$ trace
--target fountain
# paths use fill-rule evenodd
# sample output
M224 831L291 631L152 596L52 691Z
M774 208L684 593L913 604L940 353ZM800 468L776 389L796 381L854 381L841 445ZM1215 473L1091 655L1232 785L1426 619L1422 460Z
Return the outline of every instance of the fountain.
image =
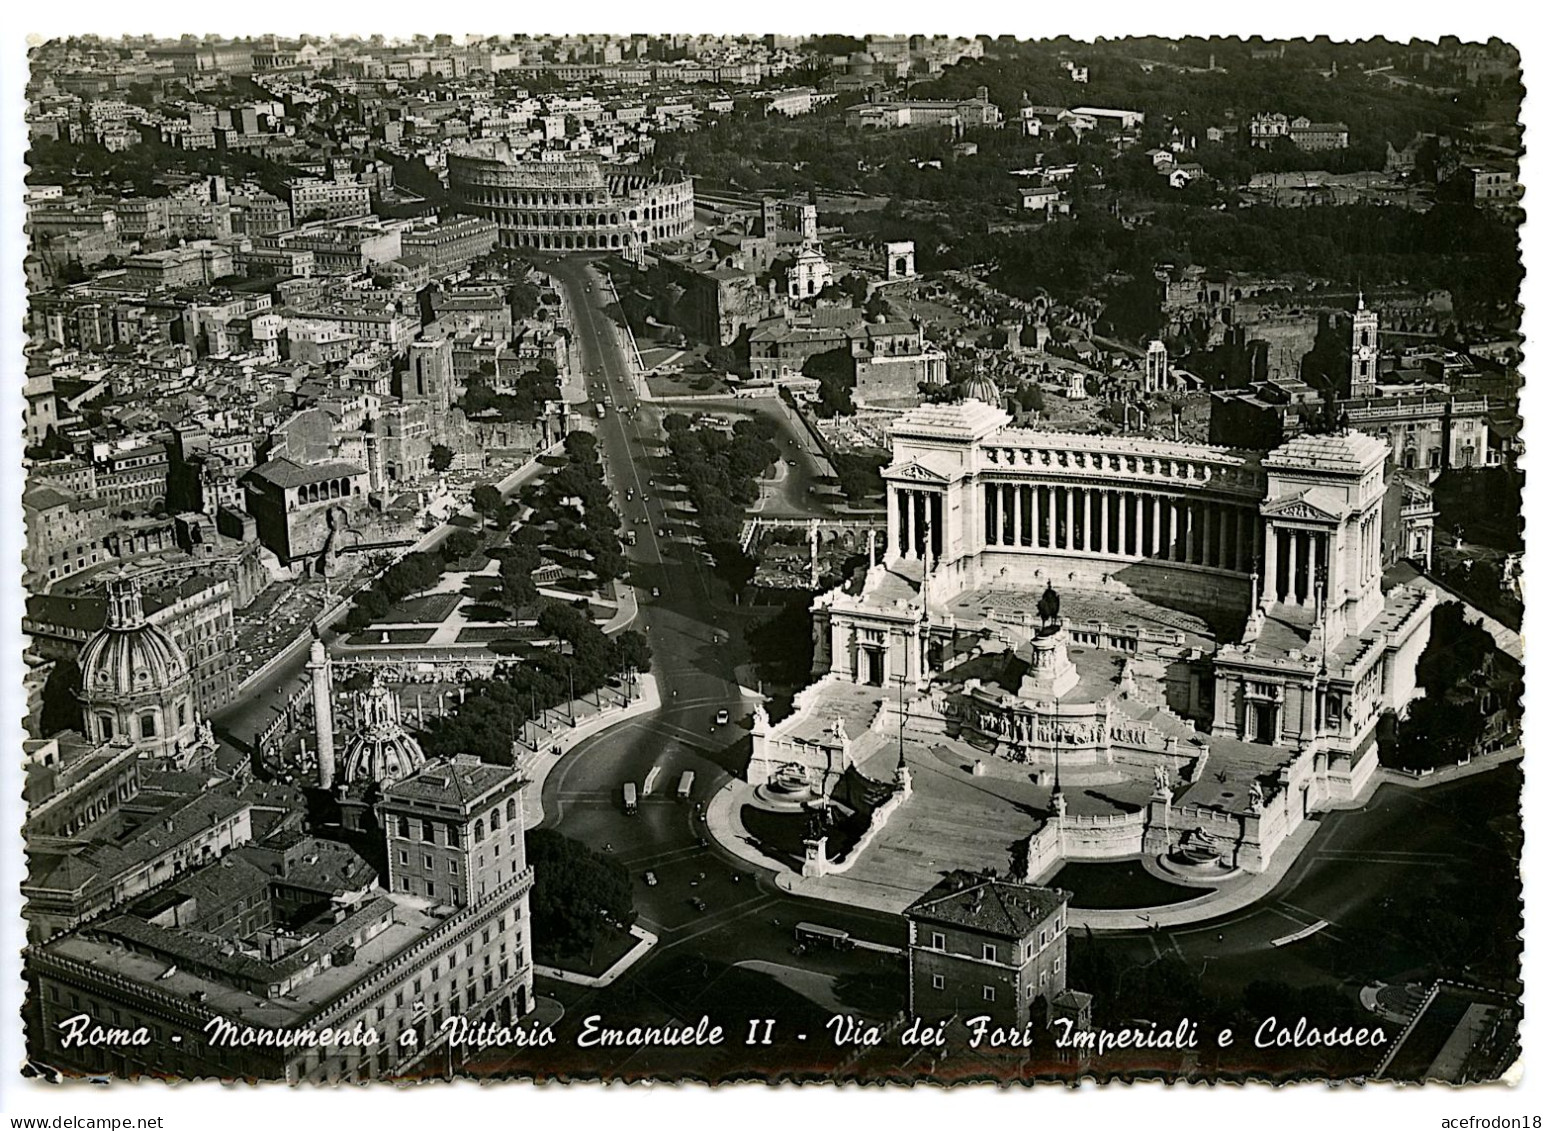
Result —
M787 763L779 768L771 777L769 781L756 787L754 791L756 800L763 808L787 812L797 812L809 807L816 800L822 803L823 799L814 789L804 768L796 763Z

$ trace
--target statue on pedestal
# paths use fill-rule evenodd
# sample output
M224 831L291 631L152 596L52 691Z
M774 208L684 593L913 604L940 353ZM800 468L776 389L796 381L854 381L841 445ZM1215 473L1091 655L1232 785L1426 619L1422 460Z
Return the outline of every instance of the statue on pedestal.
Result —
M1049 582L1038 604L1037 610L1041 620L1043 629L1047 629L1059 623L1061 602L1059 596Z
M1263 811L1264 804L1264 797L1260 781L1252 781L1249 787L1249 804L1251 814L1257 814Z
M1161 763L1154 766L1154 784L1155 792L1159 794L1165 794L1169 793L1168 769Z

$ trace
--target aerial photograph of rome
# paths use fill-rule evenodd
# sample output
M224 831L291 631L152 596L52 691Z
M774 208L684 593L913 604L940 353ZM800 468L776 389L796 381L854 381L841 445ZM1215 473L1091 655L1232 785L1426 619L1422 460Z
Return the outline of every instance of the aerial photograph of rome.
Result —
M446 1080L981 1082L1360 1080L1442 1086L1504 1080L1522 1058L1523 569L1521 55L1501 39L1029 38L916 34L217 35L39 37L26 52L24 150L23 346L23 687L22 1063L4 1069L39 1086L222 1079L319 1085Z

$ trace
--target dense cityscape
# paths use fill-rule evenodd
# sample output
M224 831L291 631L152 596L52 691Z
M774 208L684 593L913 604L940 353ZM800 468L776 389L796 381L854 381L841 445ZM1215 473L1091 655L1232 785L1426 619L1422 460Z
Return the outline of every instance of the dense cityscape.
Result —
M1008 1081L1144 1075L1473 1082L1501 1079L1520 1055L1522 571L1520 58L1504 43L649 35L54 39L32 48L27 86L25 443L27 1072L36 1077L277 1079L295 1084L442 1077Z

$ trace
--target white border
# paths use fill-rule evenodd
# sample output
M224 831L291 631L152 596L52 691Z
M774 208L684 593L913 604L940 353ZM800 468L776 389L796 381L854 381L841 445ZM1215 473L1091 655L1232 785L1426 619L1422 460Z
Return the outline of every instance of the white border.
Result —
M1279 5L1214 2L1186 6L1118 0L1105 4L988 4L974 8L865 0L841 6L802 0L771 8L687 0L668 8L601 0L585 7L478 4L451 11L275 1L243 7L176 0L143 7L93 1L46 7L13 0L0 18L0 206L0 247L5 251L0 287L0 419L21 420L23 285L20 186L25 133L22 129L26 35L139 34L385 33L498 31L927 32L1092 36L1258 34L1271 38L1324 34L1337 38L1503 38L1519 47L1525 69L1528 154L1521 169L1531 221L1522 232L1528 279L1525 291L1527 519L1552 503L1552 488L1542 489L1539 458L1552 417L1551 377L1538 372L1547 337L1537 316L1548 310L1546 220L1539 222L1548 176L1544 83L1552 73L1535 3L1356 3L1319 0ZM1104 1090L891 1089L638 1087L425 1086L414 1089L313 1089L138 1086L62 1091L19 1081L20 917L0 915L0 1113L7 1115L166 1115L166 1128L242 1126L280 1118L300 1127L384 1117L394 1121L596 1121L677 1129L699 1119L733 1119L751 1128L847 1118L865 1126L885 1118L919 1127L978 1120L1138 1120L1152 1128L1231 1120L1274 1130L1310 1124L1439 1127L1444 1116L1544 1115L1552 1131L1543 1011L1545 892L1530 885L1540 842L1536 823L1527 821L1527 1012L1523 1047L1532 1051L1519 1086L1460 1089L1204 1087L1113 1086ZM18 755L21 741L20 620L20 428L0 426L0 559L11 582L0 586L1 717ZM1526 813L1536 812L1549 795L1535 765L1547 727L1542 670L1533 646L1548 625L1542 523L1529 523L1527 636L1532 642L1526 722L1530 768ZM0 901L14 910L20 878L20 758L0 758Z

